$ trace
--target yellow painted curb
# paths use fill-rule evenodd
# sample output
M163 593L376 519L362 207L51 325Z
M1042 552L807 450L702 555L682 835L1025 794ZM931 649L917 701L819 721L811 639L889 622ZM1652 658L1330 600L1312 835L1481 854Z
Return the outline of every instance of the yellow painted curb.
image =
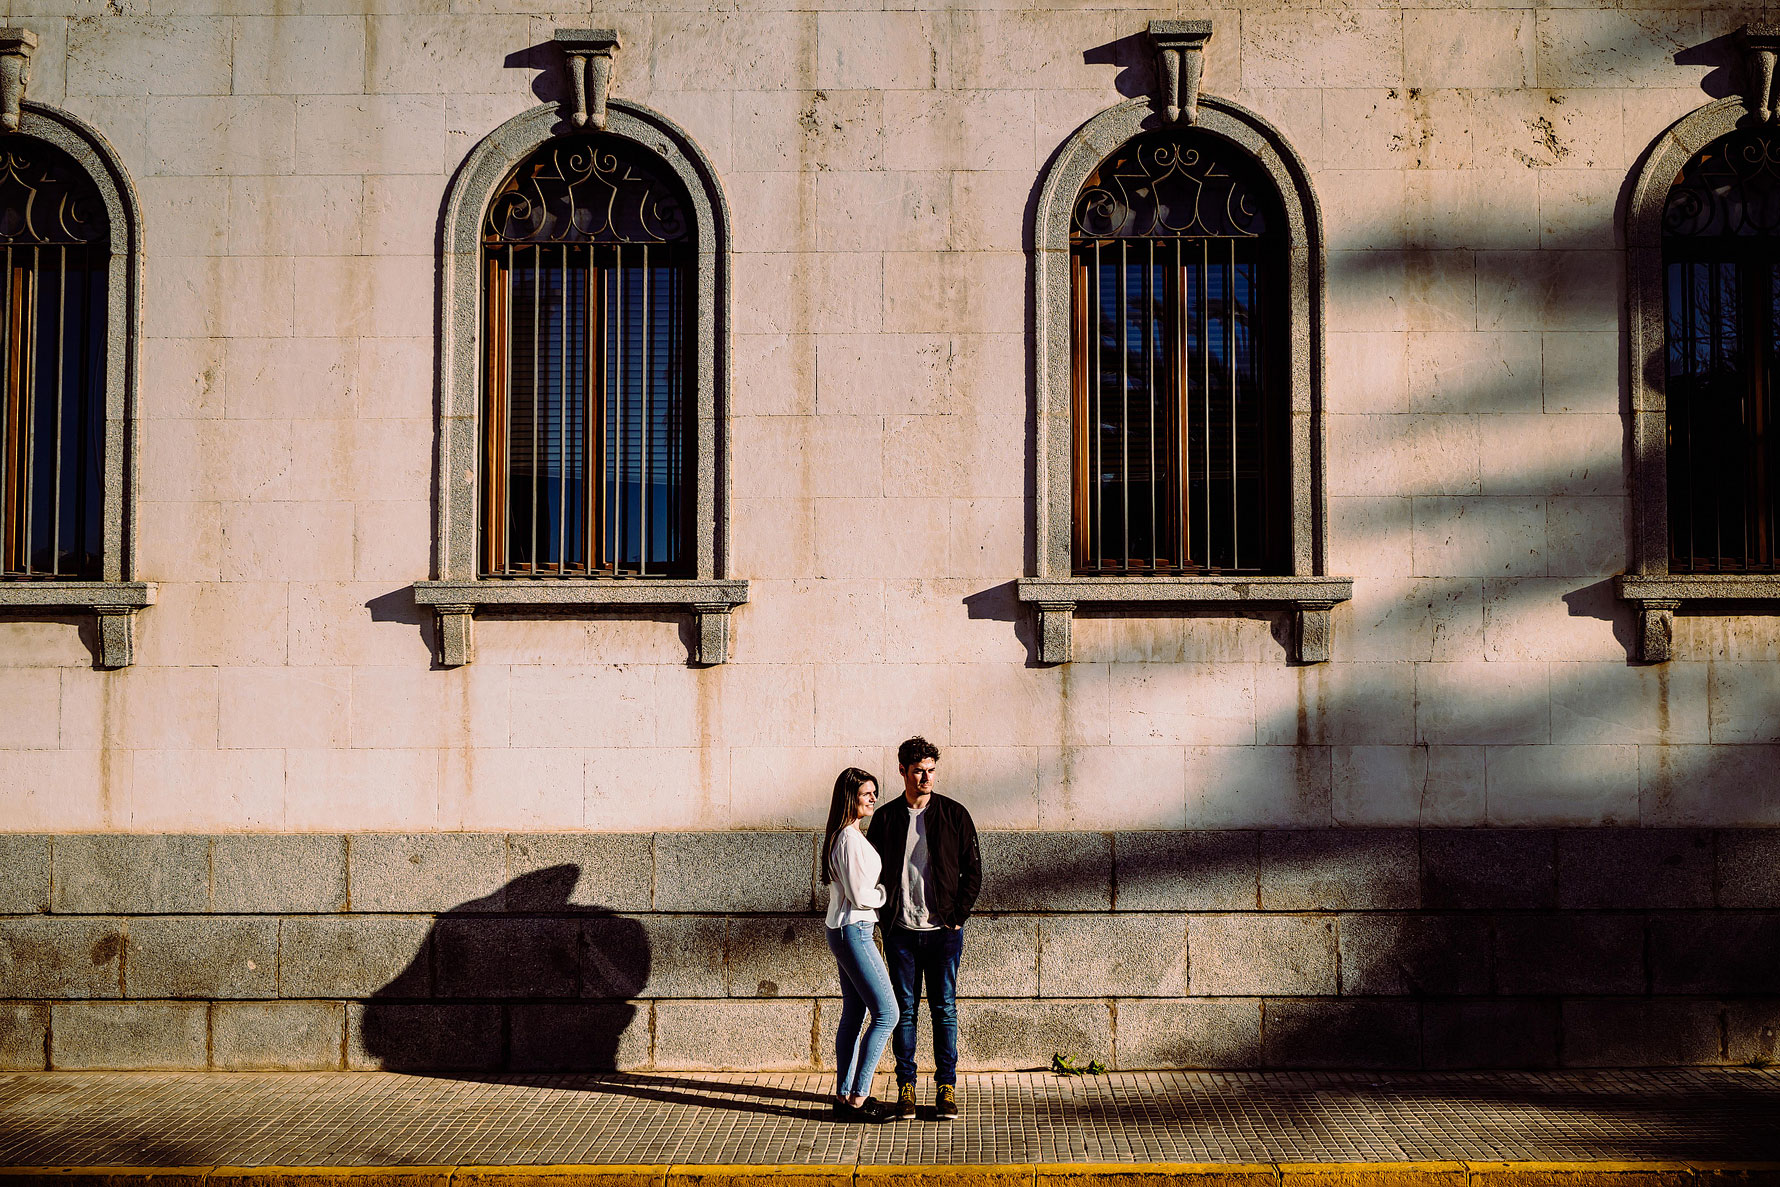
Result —
M200 1187L212 1172L212 1167L149 1167L115 1166L111 1167L0 1167L0 1176L4 1176L6 1187L19 1187L23 1184L58 1184L62 1187L70 1187L70 1180L74 1180L78 1187Z
M1700 1187L1780 1187L1780 1164L1753 1162L1703 1162L1691 1161L1687 1163L1701 1181Z
M1693 1170L1684 1162L1628 1162L1602 1161L1585 1163L1509 1162L1466 1162L1470 1187L1688 1187L1696 1180Z
M854 1168L849 1164L815 1165L773 1165L742 1164L738 1165L675 1165L667 1169L666 1184L670 1187L852 1187Z
M1278 1164L1282 1187L1467 1187L1467 1169L1465 1163L1454 1161L1426 1162L1282 1163Z
M858 1165L855 1183L860 1187L1003 1187L1032 1187L1036 1167L1031 1164L1002 1165L887 1166L881 1165Z
M1040 1164L1035 1169L1035 1187L1162 1187L1174 1184L1186 1184L1192 1187L1277 1187L1279 1180L1276 1168L1271 1164L1219 1163L1110 1163L1106 1164Z
M456 1168L452 1176L452 1187L518 1187L535 1183L545 1187L665 1187L669 1166L658 1165L566 1165L532 1166L515 1165L463 1166Z
M220 1166L214 1169L205 1181L207 1187L280 1187L284 1184L293 1184L297 1187L449 1187L454 1167L445 1166L345 1167L277 1166L238 1167Z

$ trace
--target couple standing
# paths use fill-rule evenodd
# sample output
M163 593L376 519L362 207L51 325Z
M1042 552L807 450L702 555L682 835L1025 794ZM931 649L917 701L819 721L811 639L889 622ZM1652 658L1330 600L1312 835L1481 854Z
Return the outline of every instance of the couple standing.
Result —
M919 735L902 743L897 754L904 795L874 813L878 792L876 777L858 768L846 768L836 780L822 850L829 895L826 938L838 964L843 1003L836 1039L837 1089L832 1109L836 1119L879 1122L916 1117L916 1011L925 981L933 1030L937 1119L952 1120L958 1116L956 1080L957 1038L956 987L965 924L975 904L981 884L981 864L975 825L963 804L935 792L940 751ZM868 1095L885 1044L893 1035L898 1101L893 1107ZM882 910L882 953L872 935Z

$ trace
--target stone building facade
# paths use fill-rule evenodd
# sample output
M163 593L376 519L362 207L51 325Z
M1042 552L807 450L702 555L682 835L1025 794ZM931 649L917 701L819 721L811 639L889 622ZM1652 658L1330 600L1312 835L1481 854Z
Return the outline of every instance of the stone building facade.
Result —
M894 745L919 732L943 748L942 781L984 828L988 882L960 981L965 1066L1030 1067L1059 1052L1141 1067L1731 1064L1774 1057L1780 1004L1780 577L1710 581L1670 574L1664 536L1661 205L1680 168L1745 117L1764 117L1774 44L1758 13L1706 4L1414 7L1257 1L1209 11L1110 4L626 3L574 10L540 0L12 0L0 88L23 137L65 146L112 212L106 570L89 589L0 581L0 1068L818 1067L836 1011L813 856L835 773L856 763L896 786ZM1253 580L1083 582L1070 566L1069 213L1090 170L1135 133L1174 125L1222 136L1280 190L1290 546L1278 572ZM487 582L476 568L481 221L496 187L541 144L597 126L642 147L684 189L696 290L689 568L676 582Z

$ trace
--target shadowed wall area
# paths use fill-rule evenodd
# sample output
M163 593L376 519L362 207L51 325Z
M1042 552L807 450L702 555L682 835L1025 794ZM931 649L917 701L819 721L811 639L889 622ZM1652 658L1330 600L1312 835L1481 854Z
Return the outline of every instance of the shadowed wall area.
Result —
M814 874L818 835L806 832L525 835L0 837L0 1068L388 1068L404 1070L815 1069L827 1063L838 1004ZM1757 830L1402 830L986 832L984 898L967 930L961 982L961 1066L988 1070L1045 1066L1054 1052L1101 1059L1118 1068L1432 1068L1747 1064L1774 1060L1780 1019L1780 832Z

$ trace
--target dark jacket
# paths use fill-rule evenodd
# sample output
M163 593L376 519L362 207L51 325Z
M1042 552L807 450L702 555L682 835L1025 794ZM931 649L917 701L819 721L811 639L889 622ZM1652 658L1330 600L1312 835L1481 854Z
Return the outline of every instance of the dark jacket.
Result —
M926 808L928 849L932 880L929 890L930 918L949 926L961 926L973 912L981 887L981 863L977 832L968 810L959 802L934 792ZM873 814L866 835L882 859L886 901L878 915L885 926L896 924L902 907L902 873L910 815L907 799L899 795L892 803L878 808Z

